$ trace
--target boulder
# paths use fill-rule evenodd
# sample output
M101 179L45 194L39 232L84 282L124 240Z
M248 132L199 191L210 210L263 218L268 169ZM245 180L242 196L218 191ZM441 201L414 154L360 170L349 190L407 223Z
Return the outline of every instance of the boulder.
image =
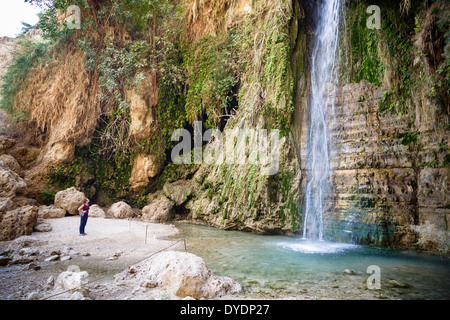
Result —
M79 191L74 187L72 187L65 190L60 191L56 193L54 203L57 208L61 208L65 210L70 214L75 215L73 214L78 214L78 208L82 205L84 200L86 197L84 193Z
M176 203L176 205L180 205L187 201L194 191L194 187L192 183L188 180L179 180L172 183L168 183L164 184L163 189L165 195L170 199Z
M97 205L91 205L89 211L89 217L95 217L104 218L106 215L105 211Z
M130 205L122 201L115 203L107 210L107 214L112 216L116 218L122 218L120 219L126 218L130 218L135 216L135 214Z
M12 202L11 198L0 198L0 217L5 212L13 209L14 205L13 200Z
M34 226L33 230L37 232L48 232L52 231L52 226L48 223L41 219L38 219L35 226Z
M20 165L16 159L12 156L8 154L2 154L4 155L0 155L0 161L3 161L12 171L16 173L20 176L23 176L23 171Z
M26 168L29 164L36 160L41 150L37 147L25 146L15 146L15 147L8 151L10 155L14 157L18 162L22 168Z
M54 288L55 293L70 290L72 295L73 292L79 292L83 294L83 296L87 295L87 289L82 287L89 283L89 274L85 271L79 271L81 272L73 271L65 271L60 274L56 280ZM64 298L64 295L59 297Z
M173 251L166 251L157 254L139 263L129 267L121 273L115 276L116 282L125 284L130 283L145 288L158 288L169 291L170 293L182 298L190 296L196 299L209 299L218 297L228 293L236 293L242 290L241 285L234 280L228 277L223 277L215 275L206 265L203 259L193 254Z
M5 136L0 136L0 155L5 153L6 151L7 150L11 148L15 145L16 141L12 139L4 137Z
M38 204L37 200L23 196L16 196L11 199L13 202L15 206L15 208L25 206L37 206Z
M172 218L173 212L174 202L170 200L160 191L157 191L153 200L149 204L142 209L142 219L147 221L158 222L164 222L169 220Z
M12 240L19 237L23 235L30 235L37 220L38 214L38 208L34 206L25 206L16 209L8 211L1 217L0 226L0 241Z
M36 246L42 246L47 244L47 241L43 241L36 238L28 235L25 235L11 241L11 242L7 248L8 253L9 252L18 252L23 248L28 248Z
M148 185L149 179L155 177L161 170L163 166L163 162L155 155L138 154L134 159L133 164L131 175L129 181L134 191L139 191L143 188Z
M27 186L23 179L16 173L10 169L4 161L0 160L0 197L12 197L19 193L24 192Z
M57 208L55 205L44 206L46 205L40 205L38 209L38 217L43 219L56 218L61 218L65 216L66 212L66 210L61 208Z

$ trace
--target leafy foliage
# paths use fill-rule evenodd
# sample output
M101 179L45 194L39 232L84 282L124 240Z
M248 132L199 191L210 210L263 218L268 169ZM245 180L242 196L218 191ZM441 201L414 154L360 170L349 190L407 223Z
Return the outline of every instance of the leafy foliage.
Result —
M196 43L191 45L186 52L183 66L186 70L186 77L188 89L186 97L186 111L188 120L192 122L198 119L202 119L203 112L206 114L206 126L211 126L218 123L222 114L225 113L231 101L235 97L232 91L233 87L238 83L236 58L233 54L233 46L230 38L226 33L216 37L206 36Z
M51 43L43 42L34 42L28 39L24 39L18 43L22 46L21 52L17 54L13 62L9 67L5 75L3 76L1 88L1 96L0 107L16 118L16 120L23 120L24 114L22 113L16 113L14 109L16 93L23 87L27 77L36 65L38 63L42 63L47 60L49 47Z

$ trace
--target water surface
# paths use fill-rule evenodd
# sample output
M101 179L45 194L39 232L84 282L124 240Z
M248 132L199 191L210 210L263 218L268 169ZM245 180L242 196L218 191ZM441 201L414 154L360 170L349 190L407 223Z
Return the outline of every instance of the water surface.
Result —
M181 232L175 236L186 238L188 251L201 256L213 272L219 275L232 277L241 283L245 293L257 297L264 297L286 298L290 297L342 299L450 299L450 259L430 254L322 241L310 241L284 236L274 236L258 235L236 231L227 231L205 226L194 225L186 223L177 223L176 226ZM366 271L371 264L380 267L381 290L372 290L367 288L367 279L372 275ZM406 284L408 288L399 288L392 284L391 280ZM352 270L354 274L343 272L347 269Z

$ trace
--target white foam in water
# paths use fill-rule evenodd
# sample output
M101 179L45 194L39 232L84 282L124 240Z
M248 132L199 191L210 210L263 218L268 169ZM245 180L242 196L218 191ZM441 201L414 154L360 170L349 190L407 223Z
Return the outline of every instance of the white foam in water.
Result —
M323 241L300 240L297 242L286 242L278 243L281 247L295 251L307 254L334 253L340 253L346 251L355 249L360 246L352 244L346 243L342 243Z

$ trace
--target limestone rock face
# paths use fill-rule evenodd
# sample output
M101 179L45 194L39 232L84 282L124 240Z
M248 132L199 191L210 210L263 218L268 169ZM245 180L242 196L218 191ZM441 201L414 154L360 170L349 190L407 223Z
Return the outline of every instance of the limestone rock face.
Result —
M41 156L44 162L54 165L58 165L67 160L72 158L74 153L75 147L73 143L62 141L63 142L58 142L48 148L46 148Z
M137 141L145 141L153 134L157 127L157 123L155 120L154 108L158 105L158 90L156 76L154 72L145 74L146 79L136 86L136 87L126 91L126 98L130 107L130 123L129 132L130 136ZM151 148L156 152L152 154L139 154L134 158L131 176L129 181L134 191L139 191L149 184L149 179L154 177L160 172L163 167L163 159L157 155L155 148ZM160 150L162 155L162 150Z
M163 166L163 164L156 155L139 154L135 157L131 174L129 182L134 190L139 190L148 185L149 181L149 178L155 177L159 173Z
M65 190L59 191L55 196L55 207L64 209L70 214L74 215L79 213L77 209L81 206L83 202L86 197L84 193L79 191L74 187L72 187Z
M40 150L39 148L30 146L24 147L26 146L14 146L12 149L8 150L9 154L15 158L22 168L26 167L32 163L34 159L35 159L39 156Z
M23 171L19 163L14 157L9 154L4 154L0 156L0 161L3 161L12 171L16 173L20 176L23 176Z
M120 283L133 283L145 288L160 288L169 292L179 297L192 297L196 299L209 299L222 296L227 293L234 293L242 291L241 285L231 278L218 276L213 273L206 265L203 259L193 254L189 253L170 251L165 251L157 254L150 258L128 268L121 273L115 276L115 280Z
M4 154L7 150L13 147L16 143L17 142L13 139L8 138L3 136L0 136L0 155Z
M17 38L13 38L5 36L1 37L0 38L0 76L4 76L6 72L8 67L13 61L14 55L14 51L16 51L19 47Z
M153 124L155 119L153 113L153 107L158 104L158 90L156 80L156 75L152 73L153 74L147 74L147 79L141 82L137 88L127 90L126 95L130 108L130 117L131 121L129 130L131 135L135 137L135 139L140 140L147 138L154 128Z
M0 198L0 214L2 214L7 211L13 209L14 205L13 200L12 202L11 198Z
M161 222L168 221L172 217L173 213L174 202L170 200L164 195L162 191L159 191L154 194L153 199L149 204L142 209L142 219L145 220L155 222Z
M135 214L130 205L122 201L115 203L107 210L107 214L116 218L124 219L125 218L130 218L135 216Z
M324 221L327 237L342 241L409 247L418 241L409 227L427 222L434 223L442 229L447 228L450 215L449 204L450 168L443 166L446 153L441 151L436 141L442 141L447 132L435 130L436 122L440 121L437 115L425 118L420 111L415 115L423 120L416 124L416 128L410 128L410 116L397 112L384 114L380 111L379 102L383 95L384 87L377 87L365 81L358 83L347 84L337 90L335 112L335 119L330 138L334 146L331 162L333 184L331 194L327 197ZM301 162L306 163L306 151ZM433 166L427 165L438 158ZM427 148L418 148L419 144Z
M24 206L22 207L8 211L2 215L0 212L0 241L12 240L19 237L23 235L30 235L37 220L38 214L38 208L35 206Z
M170 199L176 203L176 205L180 205L187 201L194 191L194 187L192 183L190 181L186 180L178 180L178 181L171 183L167 183L163 186L164 194Z
M6 151L7 150L13 147L16 143L17 142L13 139L11 139L6 137L0 136L0 154L4 154Z
M15 172L11 170L5 162L0 160L0 197L13 197L16 193L20 193L24 192L27 186L23 179Z
M38 215L38 210L36 206L37 201L23 196L27 189L27 185L24 180L20 177L18 173L22 174L22 169L17 160L8 153L1 154L3 152L9 152L16 142L12 139L0 138L0 211L0 241L12 240L23 235L27 235L31 234L36 223Z

